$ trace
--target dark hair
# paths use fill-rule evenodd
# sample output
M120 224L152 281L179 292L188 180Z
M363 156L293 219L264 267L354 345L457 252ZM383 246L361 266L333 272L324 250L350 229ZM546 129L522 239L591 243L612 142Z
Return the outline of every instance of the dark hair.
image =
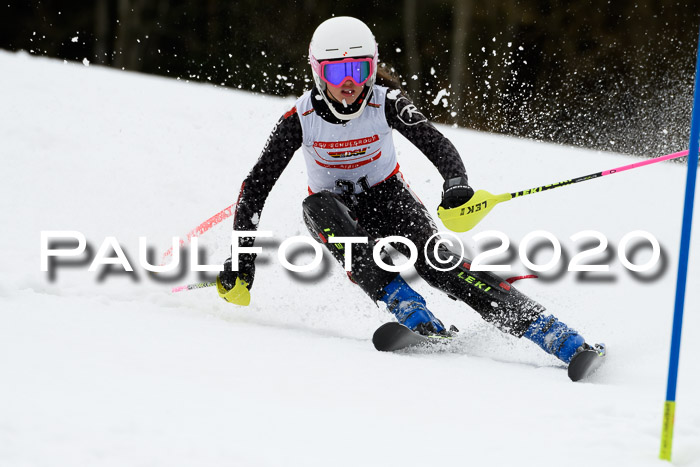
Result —
M404 93L404 91L401 86L401 82L399 77L392 70L390 66L383 63L377 67L376 84L387 87L391 89L397 89Z

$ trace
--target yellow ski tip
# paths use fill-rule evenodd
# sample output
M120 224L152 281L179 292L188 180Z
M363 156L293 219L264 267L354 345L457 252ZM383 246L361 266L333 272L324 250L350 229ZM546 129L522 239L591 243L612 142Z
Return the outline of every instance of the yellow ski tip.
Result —
M228 302L231 303L242 306L249 306L251 298L247 282L237 277L234 287L230 290L226 290L221 283L218 277L216 283L218 292L221 297Z
M460 206L454 208L446 209L442 207L438 207L438 215L445 226L449 229L456 232L466 232L476 226L491 210L498 203L510 200L512 197L510 193L506 193L499 195L494 195L484 190L478 190L468 202Z

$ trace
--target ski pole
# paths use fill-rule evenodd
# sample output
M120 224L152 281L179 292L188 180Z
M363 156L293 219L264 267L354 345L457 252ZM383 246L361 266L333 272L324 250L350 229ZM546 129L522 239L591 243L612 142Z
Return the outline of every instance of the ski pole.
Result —
M511 193L505 193L498 195L494 195L484 190L478 190L468 202L461 206L447 209L438 206L438 215L447 228L456 232L465 232L476 226L497 204L516 198L598 178L668 160L687 156L690 151L686 150L659 157L579 177L551 184Z
M175 287L170 292L173 293L184 291L204 288L209 287L216 286L216 282L199 282L201 283L196 283Z
M233 215L236 204L234 203L215 214L187 233L186 237L188 243L193 237L197 237L203 234L212 228ZM161 266L165 264L167 258L173 254L173 247L170 247L162 256ZM180 247L185 246L185 241L181 239L180 242Z
M249 284L237 277L234 287L221 296L228 302L241 306L248 306L251 300L251 296L249 290ZM173 293L190 290L212 287L213 286L217 286L217 282L202 282L176 287L170 291Z

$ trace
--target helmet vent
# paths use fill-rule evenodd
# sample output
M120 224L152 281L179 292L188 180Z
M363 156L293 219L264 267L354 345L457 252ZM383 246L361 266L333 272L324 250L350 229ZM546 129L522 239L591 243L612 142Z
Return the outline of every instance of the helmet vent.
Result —
M333 48L335 49L325 49L325 51L336 51L340 49L337 48Z
M351 47L348 48L352 49L355 49L362 48L362 46L355 46Z

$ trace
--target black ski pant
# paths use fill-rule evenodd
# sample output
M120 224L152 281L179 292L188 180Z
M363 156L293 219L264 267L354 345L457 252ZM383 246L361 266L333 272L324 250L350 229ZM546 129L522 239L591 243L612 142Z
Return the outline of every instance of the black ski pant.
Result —
M479 313L483 319L493 324L502 331L520 337L544 309L542 305L527 297L510 284L495 274L483 271L470 271L471 260L462 257L457 268L447 271L442 271L432 266L426 258L425 245L437 231L435 224L424 206L407 185L400 173L360 194L340 195L325 191L308 196L303 203L304 220L311 234L319 241L323 243L340 263L344 265L346 245L327 241L329 236L346 237L368 237L368 244L356 243L352 245L352 258L350 278L355 282L376 302L384 296L384 289L399 273L382 270L375 262L372 253L376 240L390 236L402 236L412 241L418 249L418 255L414 267L420 276L431 285L441 290L454 299L462 301ZM409 256L410 250L402 243L396 242L390 244L403 255ZM432 240L427 251L431 264L444 267L434 256ZM441 258L460 257L443 247L437 253ZM391 265L390 260L385 253L384 262Z

